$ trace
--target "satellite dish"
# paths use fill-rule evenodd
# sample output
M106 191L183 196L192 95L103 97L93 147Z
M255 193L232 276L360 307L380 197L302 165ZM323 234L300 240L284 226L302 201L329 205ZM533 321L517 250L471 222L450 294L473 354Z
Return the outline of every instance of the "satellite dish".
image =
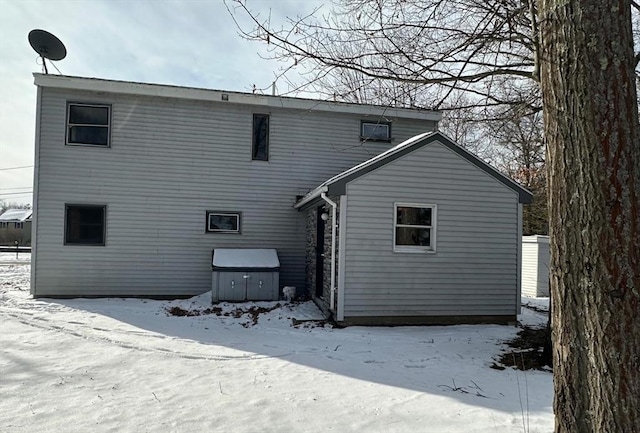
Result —
M40 56L43 60L43 64L45 73L48 73L45 59L52 61L56 61L64 59L66 56L66 49L63 43L54 35L44 30L36 29L29 32L28 39L31 46Z

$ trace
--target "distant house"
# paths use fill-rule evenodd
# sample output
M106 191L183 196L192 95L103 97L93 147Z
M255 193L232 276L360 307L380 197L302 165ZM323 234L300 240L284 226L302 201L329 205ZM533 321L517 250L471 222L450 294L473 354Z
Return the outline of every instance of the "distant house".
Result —
M545 297L549 296L549 265L550 261L549 236L543 235L522 236L522 294L526 296L539 297Z
M8 209L0 215L0 245L14 245L16 241L21 245L31 245L32 210L28 209Z
M75 77L34 74L38 90L34 206L34 232L31 288L33 296L126 296L169 297L197 295L212 288L211 250L223 248L277 249L280 286L297 286L299 294L306 291L329 313L345 323L503 322L513 320L519 307L521 203L529 201L532 195L435 131L441 116L438 112ZM334 209L329 200L334 201L338 225L333 233L331 223Z

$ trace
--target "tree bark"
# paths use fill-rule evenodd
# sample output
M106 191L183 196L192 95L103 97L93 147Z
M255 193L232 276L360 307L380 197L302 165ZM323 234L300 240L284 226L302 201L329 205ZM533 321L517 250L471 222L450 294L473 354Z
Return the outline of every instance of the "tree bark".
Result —
M640 152L637 98L634 77L634 62L630 0L540 0L541 53L540 59L548 174L551 257L552 319L556 432L640 432Z

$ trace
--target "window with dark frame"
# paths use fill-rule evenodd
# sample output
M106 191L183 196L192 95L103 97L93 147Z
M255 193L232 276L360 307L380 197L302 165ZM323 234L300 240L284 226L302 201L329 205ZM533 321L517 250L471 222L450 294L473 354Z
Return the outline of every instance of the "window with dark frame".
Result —
M378 141L391 141L391 122L373 122L361 121L361 140Z
M65 245L81 245L104 246L106 238L106 205L83 205L69 204L65 206L65 236L64 241Z
M253 123L252 146L252 160L269 161L269 114L253 114Z
M435 233L436 211L435 205L425 205L395 204L394 231L394 250L399 252L430 251L435 251Z
M81 103L68 103L67 110L67 126L66 145L82 145L102 147L109 147L110 143L110 127L111 107L108 105Z
M237 212L229 212L207 211L206 216L206 231L212 233L240 233L241 225L241 213Z

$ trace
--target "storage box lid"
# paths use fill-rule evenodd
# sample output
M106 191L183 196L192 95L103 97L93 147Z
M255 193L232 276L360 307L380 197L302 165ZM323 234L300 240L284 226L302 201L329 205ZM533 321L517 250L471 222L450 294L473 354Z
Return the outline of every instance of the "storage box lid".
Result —
M253 269L260 268L277 269L280 265L276 250L274 249L241 249L221 248L213 250L212 265L215 268L249 268Z

